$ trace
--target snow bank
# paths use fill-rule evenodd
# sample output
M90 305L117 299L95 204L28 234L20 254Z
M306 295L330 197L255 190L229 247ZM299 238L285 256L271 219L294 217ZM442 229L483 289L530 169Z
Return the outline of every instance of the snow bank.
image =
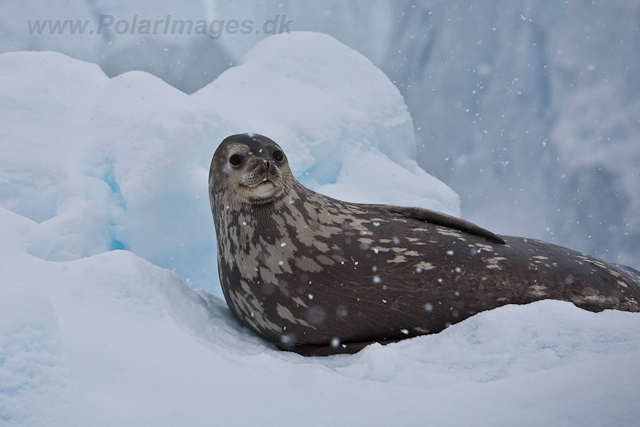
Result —
M375 344L357 355L310 359L277 350L238 325L220 299L185 287L175 274L146 262L128 251L114 251L69 262L53 262L3 249L1 254L14 268L1 270L0 314L0 419L10 425L48 426L181 425L419 425L618 425L630 424L636 419L640 348L640 315L619 312L589 313L563 302L545 301L522 307L509 306L481 314L433 336L427 336L384 347ZM0 207L3 221L19 223L17 234L27 233L38 225Z
M295 33L271 37L261 42L241 60L239 65L225 72L211 84L192 95L219 113L238 132L252 131L270 136L281 144L288 154L292 169L303 183L311 188L335 197L366 203L416 204L459 216L459 197L441 182L420 169L415 160L416 147L412 120L400 92L371 61L327 35L315 33Z
M215 261L215 238L208 200L207 180L210 157L221 140L230 134L250 131L263 133L282 143L299 178L313 188L354 201L413 204L459 215L458 195L416 165L412 120L399 92L387 78L365 58L326 35L307 33L276 36L261 43L238 66L198 93L189 97L146 72L129 72L109 80L96 65L76 61L59 54L18 52L0 55L0 68L3 78L1 98L7 107L0 121L0 132L5 150L0 162L0 203L7 208L39 223L42 235L31 253L47 260L66 261L124 248L155 264L174 270L188 285L220 294Z
M353 200L411 204L458 212L457 195L415 166L412 122L397 90L369 61L324 35L291 34L264 40L236 67L193 96L187 96L148 74L134 71L109 80L96 66L53 53L15 53L0 55L0 140L3 147L0 166L0 424L34 426L197 425L426 425L583 425L630 424L636 421L640 348L640 315L618 312L588 313L562 302L542 302L522 307L505 307L473 317L438 334L387 346L373 345L357 355L310 359L281 351L239 326L220 298L188 286L219 292L214 263L214 232L207 199L207 175L210 158L219 141L232 132L261 131L282 142L299 177L311 187Z
M38 222L43 238L33 254L47 260L66 261L117 249L128 249L159 265L179 270L186 281L192 276L203 286L214 287L214 264L210 274L201 270L211 268L213 238L206 184L210 154L227 132L214 112L197 108L188 96L146 73L132 72L109 80L96 65L79 62L59 54L17 52L0 56L3 81L1 98L5 106L0 133L4 148L0 163L0 203L12 211Z

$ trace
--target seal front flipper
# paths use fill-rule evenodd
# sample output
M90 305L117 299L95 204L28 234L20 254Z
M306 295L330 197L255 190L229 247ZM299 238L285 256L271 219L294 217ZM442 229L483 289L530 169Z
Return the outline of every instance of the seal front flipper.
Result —
M486 238L489 240L502 244L506 244L503 238L492 232L468 221L459 218L423 208L409 207L387 206L381 205L390 212L398 214L421 221L425 221L432 224L455 229Z

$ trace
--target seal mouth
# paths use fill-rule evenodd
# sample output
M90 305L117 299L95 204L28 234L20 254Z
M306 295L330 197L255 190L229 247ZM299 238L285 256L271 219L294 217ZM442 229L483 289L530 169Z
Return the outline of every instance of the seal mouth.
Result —
M244 188L250 190L255 189L259 187L269 186L270 187L276 187L276 184L272 181L266 178L262 181L257 183L240 183L239 185Z
M253 187L245 187L245 197L248 202L254 204L264 204L272 202L279 199L284 193L283 188L277 186L273 183L269 181Z
M245 199L249 202L255 204L262 204L271 202L279 198L282 194L284 190L282 183L281 174L275 166L265 162L260 164L254 168L251 172L247 174L244 180L238 184Z
M249 174L244 181L240 183L240 185L249 189L256 188L262 186L276 186L276 182L270 177L270 172L273 173L273 171L270 171L268 165L265 169L257 168Z

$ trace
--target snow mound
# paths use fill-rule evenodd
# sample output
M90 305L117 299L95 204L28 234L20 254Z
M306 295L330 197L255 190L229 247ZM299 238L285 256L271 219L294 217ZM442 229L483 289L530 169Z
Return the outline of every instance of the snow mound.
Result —
M313 189L338 198L348 198L352 201L367 203L414 204L456 215L460 213L458 196L440 181L424 172L415 162L416 146L412 119L400 93L387 77L366 58L327 35L307 32L271 36L259 43L240 61L239 65L226 71L214 82L192 95L214 109L238 132L254 132L269 136L281 144L288 154L292 169L303 183Z
M280 351L240 326L217 297L187 288L174 273L146 262L129 251L114 251L68 262L50 262L25 254L5 254L15 268L2 270L0 312L0 420L13 424L38 425L209 425L213 422L222 425L326 425L330 423L367 425L422 424L426 418L437 424L478 424L477 420L494 419L494 425L559 425L562 419L573 425L619 425L633 421L640 369L636 362L640 354L640 315L610 311L597 314L586 312L564 302L544 301L525 306L508 306L475 316L437 335L420 337L388 346L372 345L356 355L309 358ZM17 215L4 210L4 219Z
M17 52L0 55L1 98L9 107L0 119L0 135L6 148L0 161L0 205L39 223L40 236L31 253L49 261L67 261L118 249L129 250L154 264L174 270L188 285L221 295L217 276L214 233L207 193L208 168L214 149L228 134L253 131L263 133L283 144L297 176L312 188L354 201L417 205L459 215L459 198L451 189L416 166L412 120L397 89L369 60L331 38L322 34L304 33L271 37L251 51L238 67L232 69L198 93L189 97L148 73L135 71L110 79L95 65L81 62L56 53Z

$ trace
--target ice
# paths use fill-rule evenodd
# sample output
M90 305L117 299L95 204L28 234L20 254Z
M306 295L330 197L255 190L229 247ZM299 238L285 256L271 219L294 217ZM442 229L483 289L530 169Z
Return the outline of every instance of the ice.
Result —
M215 260L215 241L207 188L209 162L216 147L229 133L260 132L283 144L295 174L310 187L351 201L408 204L459 214L459 199L451 189L419 168L416 162L412 120L398 90L369 60L326 35L308 33L274 36L255 47L239 65L196 94L188 96L147 73L134 71L110 79L95 65L78 61L56 53L17 52L0 55L0 67L7 75L2 86L2 99L11 107L2 118L2 133L7 153L0 159L0 201L5 207L36 222L43 237L34 253L46 260L67 261L116 249L127 249L157 265L174 270L191 287L205 289L220 296Z
M377 64L398 84L413 115L416 128L419 164L452 187L461 195L463 216L500 233L537 238L586 252L605 259L640 268L640 194L639 187L640 130L638 126L640 79L637 13L640 8L638 1L615 0L605 3L561 3L551 0L488 0L470 3L455 1L394 2L393 17L400 17L388 43L387 57Z
M282 145L287 153L293 171L305 185L331 196L361 202L409 203L459 215L459 199L448 187L419 168L415 160L415 141L412 119L397 88L366 58L328 36L315 33L297 33L271 37L261 42L241 60L239 65L225 72L213 83L192 96L215 109L238 132L252 131L270 136Z
M413 122L398 90L369 60L326 35L303 33L267 38L213 83L190 97L148 73L132 71L110 79L97 66L53 52L15 52L0 55L0 145L0 424L34 426L193 425L395 425L399 424L514 425L622 425L636 422L640 348L640 315L610 311L593 314L562 302L545 301L525 306L508 306L478 315L437 334L386 346L373 345L357 354L312 359L280 351L238 324L221 299L216 277L214 232L207 194L208 166L214 149L223 138L234 132L262 132L282 143L298 177L310 187L349 200L422 206L459 214L459 199L451 189L416 166Z
M228 132L215 112L201 109L186 95L147 73L133 72L110 79L95 65L73 60L60 54L17 52L0 56L0 66L8 75L3 81L2 98L8 107L2 118L2 132L5 150L0 161L0 200L5 207L37 222L51 248L41 245L38 255L47 260L64 261L92 255L114 249L128 249L156 263L180 271L184 279L198 282L200 287L211 289L216 286L215 265L211 260L214 249L211 214L208 206L207 177L211 153Z

